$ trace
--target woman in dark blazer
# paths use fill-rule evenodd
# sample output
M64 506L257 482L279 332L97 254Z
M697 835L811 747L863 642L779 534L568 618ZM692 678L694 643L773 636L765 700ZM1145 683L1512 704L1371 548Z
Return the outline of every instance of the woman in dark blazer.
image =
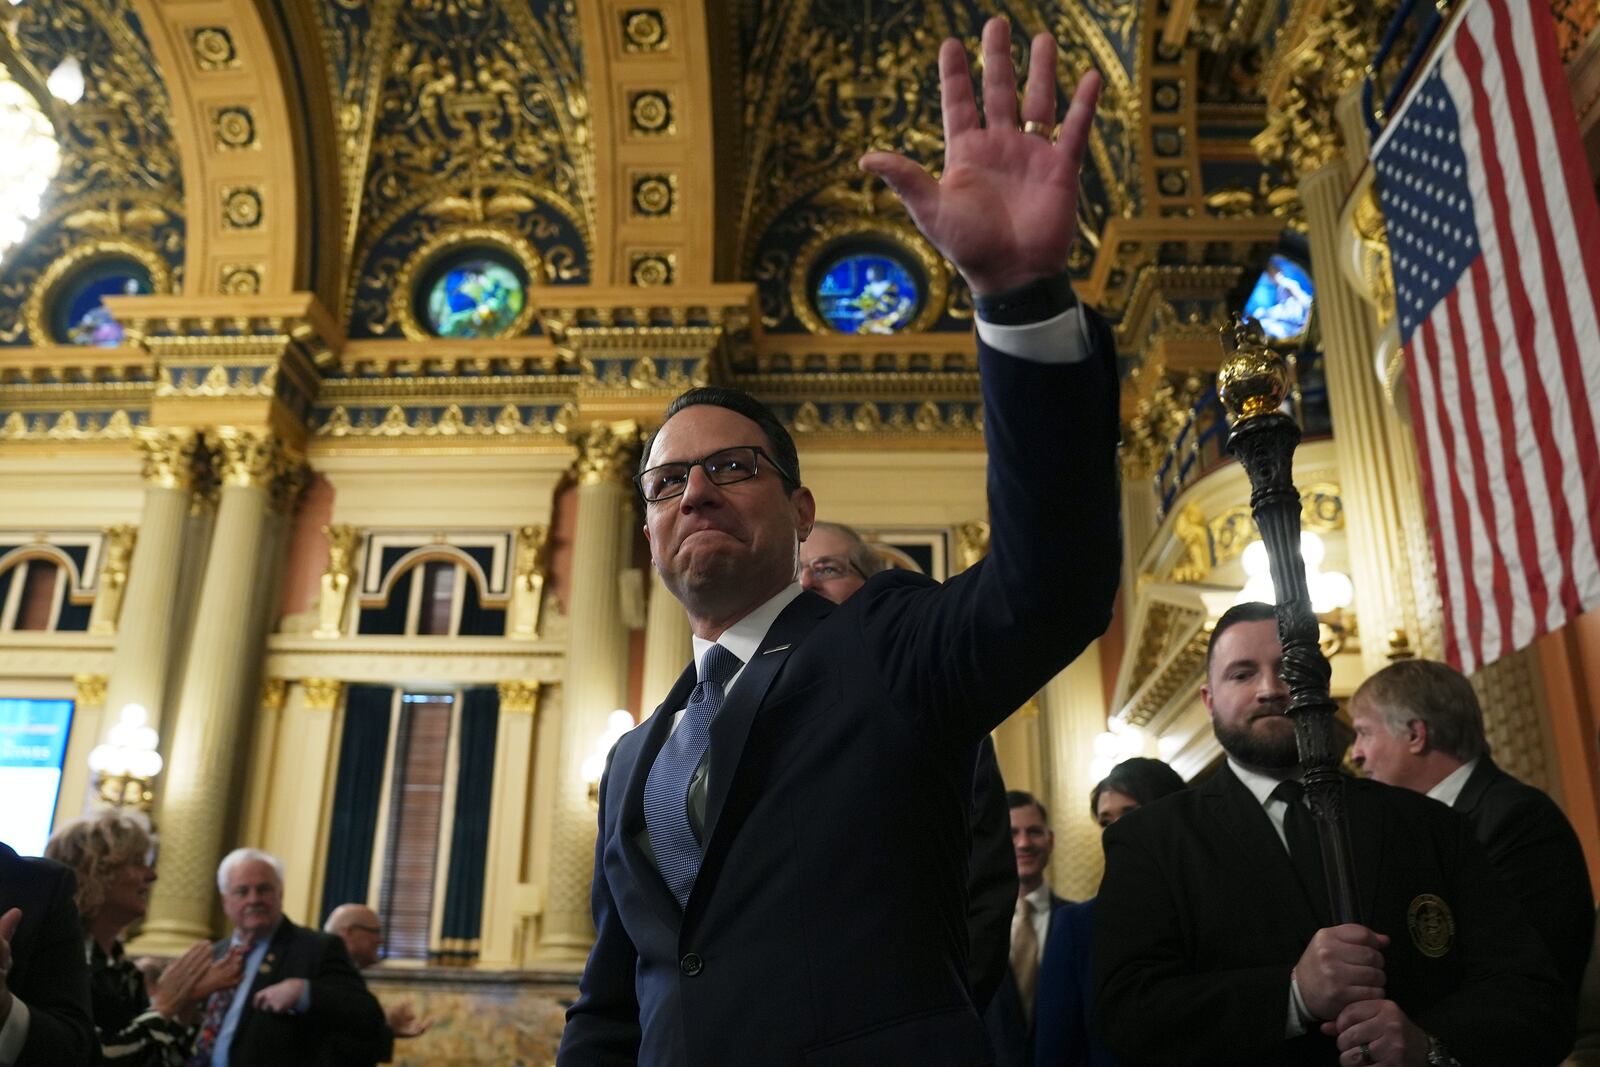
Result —
M1036 994L1035 1067L1118 1067L1118 1062L1093 1033L1091 1022L1091 935L1094 899L1065 905L1053 912L1051 931L1041 961ZM1131 811L1187 786L1173 769L1160 760L1138 757L1119 763L1091 792L1090 812L1103 830Z

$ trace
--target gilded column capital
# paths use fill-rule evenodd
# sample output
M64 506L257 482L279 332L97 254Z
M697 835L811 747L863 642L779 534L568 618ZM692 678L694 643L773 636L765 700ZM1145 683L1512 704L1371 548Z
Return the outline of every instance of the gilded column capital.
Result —
M530 525L519 528L517 536L510 633L515 638L538 638L540 609L547 565L546 549L548 542L549 530L547 525Z
M1377 43L1394 5L1388 2L1356 4L1353 0L1333 0L1320 16L1309 20L1301 38L1288 49L1269 86L1266 125L1252 141L1263 161L1286 166L1303 179L1338 159L1346 151L1335 110L1338 100L1364 76Z
M261 690L260 703L263 710L276 713L281 712L286 702L288 686L288 680L283 678L270 677L263 680Z
M306 708L316 711L331 711L336 708L343 691L344 684L343 680L328 678L308 678L302 680L301 684L306 694Z
M622 486L630 484L641 442L641 430L633 419L614 422L596 422L573 434L572 441L578 452L574 470L580 485L612 484Z
M103 528L103 557L89 631L96 634L115 634L131 563L131 558L137 538L137 527L129 524L117 524Z
M319 622L313 636L323 638L341 637L344 614L355 571L354 555L361 536L360 527L347 524L325 525L322 530L329 543L329 563L320 580L319 611Z
M273 435L266 432L225 427L217 431L215 442L217 448L216 463L221 482L225 486L257 488L269 491L273 480L280 474L284 461L284 445Z
M199 435L194 429L163 429L139 426L135 434L135 441L141 452L142 464L142 477L147 484L157 488L191 490L195 487L206 457Z
M103 707L106 698L108 682L107 676L98 674L80 674L74 676L75 702L80 707Z
M498 682L499 707L501 711L520 714L536 715L541 694L541 683L536 681L514 680Z
M956 527L957 547L957 557L962 570L969 568L985 557L988 551L990 535L990 524L982 520L963 523Z

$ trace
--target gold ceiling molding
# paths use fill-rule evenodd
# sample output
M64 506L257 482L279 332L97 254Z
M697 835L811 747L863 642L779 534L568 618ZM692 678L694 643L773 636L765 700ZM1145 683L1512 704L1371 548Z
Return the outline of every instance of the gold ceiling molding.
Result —
M1184 604L1153 596L1137 612L1133 627L1134 639L1119 675L1116 691L1118 705L1115 715L1142 727L1149 724L1179 690L1198 681L1198 665L1203 663L1205 646L1211 629L1206 610L1197 602Z
M930 382L938 383L944 375L958 375L975 385L978 368L977 346L971 333L933 332L869 337L849 335L760 334L751 346L736 353L731 366L740 376L821 375L844 375L856 383L884 374L908 374L931 375Z
M554 414L546 414L542 406L535 404L532 416L523 413L524 405L507 403L494 410L488 407L475 408L469 416L463 404L446 404L438 417L432 414L432 405L408 407L397 404L389 405L380 416L374 416L370 408L362 408L357 415L351 415L351 406L336 404L320 418L314 430L316 441L403 440L433 442L460 442L465 445L486 440L500 441L538 439L559 442L564 450L567 427L576 419L576 407L569 402L555 408Z
M1239 557L1246 546L1260 537L1249 504L1232 506L1209 518L1199 504L1190 501L1174 517L1171 534L1182 548L1181 554L1173 556L1164 574L1147 572L1142 580L1195 584L1207 582L1214 570ZM1300 488L1302 531L1327 534L1344 528L1345 519L1340 485L1330 482L1314 482Z
M1230 218L1168 217L1115 218L1107 223L1091 274L1080 290L1080 296L1088 303L1114 317L1120 317L1127 306L1142 268L1168 259L1171 265L1203 266L1220 263L1238 270L1239 264L1258 261L1265 246L1276 244L1285 226L1281 218L1254 216Z

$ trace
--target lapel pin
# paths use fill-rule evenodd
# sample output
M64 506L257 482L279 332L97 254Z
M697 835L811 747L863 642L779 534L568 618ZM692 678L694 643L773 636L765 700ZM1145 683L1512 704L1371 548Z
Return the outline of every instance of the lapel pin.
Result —
M786 644L778 646L766 650L761 654L767 655L787 650L793 646L787 643Z

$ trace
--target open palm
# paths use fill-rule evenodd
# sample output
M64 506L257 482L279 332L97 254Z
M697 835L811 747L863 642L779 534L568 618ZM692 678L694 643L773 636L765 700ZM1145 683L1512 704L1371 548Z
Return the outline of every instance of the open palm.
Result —
M1018 129L1015 76L1010 58L1010 25L1004 18L992 18L983 29L985 123L980 121L964 48L954 38L944 42L939 57L946 154L943 176L938 182L911 159L895 153L871 152L861 159L862 168L882 178L901 198L916 225L959 270L977 295L998 292L1064 270L1075 231L1079 175L1102 81L1093 70L1080 80L1056 141ZM1047 129L1054 127L1056 44L1047 34L1033 38L1022 117Z

